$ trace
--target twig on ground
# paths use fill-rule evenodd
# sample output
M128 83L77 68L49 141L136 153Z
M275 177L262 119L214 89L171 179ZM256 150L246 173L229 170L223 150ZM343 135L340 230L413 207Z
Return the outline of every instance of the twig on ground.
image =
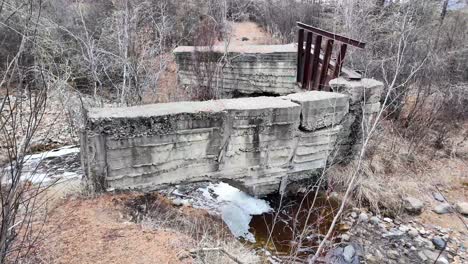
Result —
M435 187L438 192L450 206L451 208L455 213L460 220L464 225L467 230L468 230L468 225L464 220L463 218L451 204L448 200L442 193L436 185Z
M189 251L192 255L196 254L200 252L204 252L217 251L224 253L225 255L235 262L239 264L244 264L243 262L239 260L239 259L228 252L223 248L221 247L218 247L214 248L205 248L193 249Z

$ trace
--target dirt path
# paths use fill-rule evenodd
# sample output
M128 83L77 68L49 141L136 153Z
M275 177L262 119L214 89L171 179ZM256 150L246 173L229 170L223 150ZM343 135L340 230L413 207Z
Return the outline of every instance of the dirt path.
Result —
M192 263L188 258L182 261L177 258L185 249L193 247L191 238L170 231L156 230L147 230L137 224L127 221L121 212L120 204L125 195L104 195L93 199L69 199L59 206L49 219L45 226L47 237L41 241L35 253L35 263L138 263Z
M231 25L231 38L229 42L230 45L240 46L251 45L259 45L275 44L279 43L271 35L263 30L260 26L253 22L232 22ZM217 45L223 45L225 41L217 42Z

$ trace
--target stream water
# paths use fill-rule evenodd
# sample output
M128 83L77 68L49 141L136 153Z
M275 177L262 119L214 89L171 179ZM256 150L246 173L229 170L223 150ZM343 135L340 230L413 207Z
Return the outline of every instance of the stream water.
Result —
M266 200L269 201L275 211L252 217L250 224L250 230L254 235L256 241L253 246L256 248L264 248L276 255L284 255L282 256L294 255L298 257L310 255L318 245L326 232L327 232L339 205L337 200L329 197L324 193L320 192L316 195L315 191L304 194L300 194L281 198L278 194L268 196Z
M233 235L244 241L255 249L261 251L265 250L275 257L283 258L292 257L296 260L304 260L313 253L329 228L339 205L339 201L335 198L328 196L323 192L296 193L296 195L282 196L277 193L260 199L251 196L225 183L219 183L202 183L180 186L162 193L171 200L174 205L188 205L206 210L211 214L220 217ZM138 198L130 207L134 210L141 207ZM146 200L144 208L154 208L146 204L155 202ZM138 214L147 214L152 212L145 211ZM332 239L338 234L334 232Z

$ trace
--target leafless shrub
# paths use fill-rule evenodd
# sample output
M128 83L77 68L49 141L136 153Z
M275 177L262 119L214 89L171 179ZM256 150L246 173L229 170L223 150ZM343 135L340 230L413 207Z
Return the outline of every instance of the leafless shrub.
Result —
M218 56L213 47L219 38L220 30L218 23L209 19L206 19L200 24L198 29L196 30L194 43L196 44L195 51L193 54L193 70L196 78L196 82L193 87L191 93L193 99L203 101L218 98L218 91L217 82L221 75L218 70L219 66Z
M0 217L1 226L0 231L0 263L15 263L19 261L29 253L41 231L39 226L32 224L41 221L42 216L40 209L42 205L41 194L51 185L43 186L41 181L31 184L34 174L34 170L27 174L23 174L23 167L34 136L42 120L48 97L48 91L51 79L48 69L41 59L47 56L39 56L40 48L37 44L38 29L32 21L41 16L41 3L31 1L20 7L14 12L10 12L11 3L7 3L3 1L1 5L4 9L0 9L1 18L7 15L21 22L15 30L21 40L15 56L8 59L5 67L0 76L0 87L3 96L0 102L0 144L1 154L6 153L6 163L0 169L0 199L2 213ZM7 21L2 21L2 26L8 26ZM29 15L23 16L23 12Z
M299 21L316 26L325 26L326 14L324 11L324 6L321 1L314 0L310 1L282 0L262 0L257 3L256 13L253 14L254 20L257 22L275 37L280 39L285 43L296 41L296 22Z

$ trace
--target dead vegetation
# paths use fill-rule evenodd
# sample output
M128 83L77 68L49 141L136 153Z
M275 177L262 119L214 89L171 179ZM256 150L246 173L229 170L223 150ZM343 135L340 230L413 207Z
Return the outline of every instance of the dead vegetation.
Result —
M466 159L468 151L467 146L455 144L451 148L439 149L431 145L421 146L416 152L412 152L410 140L400 135L390 122L382 122L382 130L369 148L363 166L362 175L359 179L353 192L356 203L361 206L369 207L375 212L394 216L399 215L403 212L402 198L406 196L420 197L424 200L432 200L432 193L436 191L436 187L446 190L460 190L463 198L463 185L467 180L467 166ZM354 167L354 163L346 166L333 166L328 173L330 184L340 189L348 184L348 176ZM451 139L455 142L463 142L463 134L467 130L461 130L459 136Z
M428 197L435 187L445 190L448 197L454 199L466 198L468 145L467 110L468 99L467 85L466 12L448 10L439 4L446 1L411 1L384 5L385 1L346 1L346 6L326 6L317 1L194 1L139 1L125 0L100 2L57 0L45 2L1 0L0 95L1 158L13 169L1 172L2 227L0 233L0 260L13 255L12 263L19 259L33 263L147 263L160 259L173 263L183 262L222 263L233 260L220 250L202 250L208 248L222 248L245 263L258 261L257 257L231 236L220 221L197 210L176 208L160 197L147 201L145 197L105 196L93 198L68 198L49 217L47 210L36 211L37 203L45 202L36 195L44 190L19 181L21 161L25 154L76 140L82 106L126 105L194 99L203 100L217 98L216 90L211 88L191 91L176 90L175 66L169 53L175 46L183 44L241 44L247 38L246 43L281 43L295 40L295 24L297 20L368 41L368 49L363 53L352 53L348 62L350 67L364 71L364 75L386 81L388 95L378 128L364 153L358 176L351 189L352 202L384 214L399 215L402 210L401 197L408 195ZM334 166L327 172L329 188L344 192L349 185L357 163L344 166ZM241 21L249 18L264 27L258 40L246 30L235 33L230 42L228 21ZM70 139L53 141L64 134L70 134ZM212 76L199 76L211 82ZM210 65L212 74L217 65Z
M44 225L44 235L40 237L29 257L21 260L28 263L148 263L158 260L163 263L229 263L233 260L223 252L214 250L207 252L200 249L207 248L221 248L244 263L258 263L258 257L250 250L246 248L227 231L221 220L209 215L204 211L186 207L175 207L165 198L157 194L145 195L133 193L126 194L110 194L89 198L79 197L75 195L69 196L58 202L55 210L50 212L50 216Z

